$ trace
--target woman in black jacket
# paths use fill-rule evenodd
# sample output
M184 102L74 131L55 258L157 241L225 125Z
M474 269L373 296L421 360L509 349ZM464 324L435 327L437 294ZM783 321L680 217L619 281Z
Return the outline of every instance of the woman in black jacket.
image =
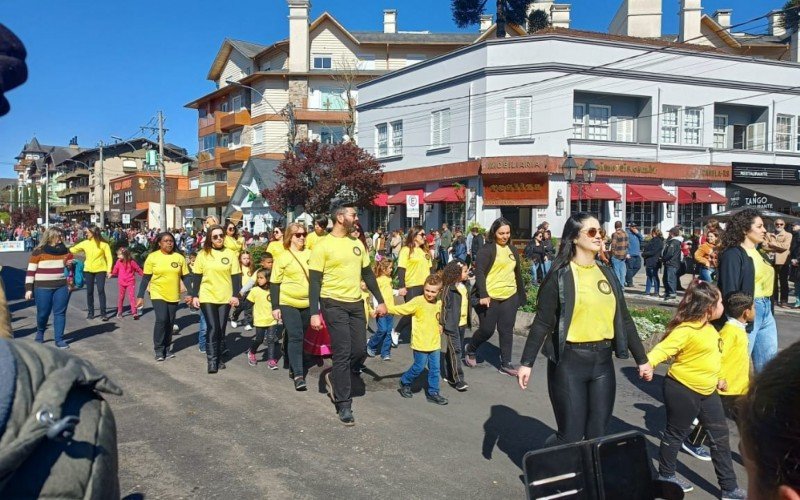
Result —
M522 279L520 260L514 247L510 245L511 231L510 222L501 216L493 222L487 234L487 242L477 254L475 274L476 278L475 286L479 303L476 308L480 323L479 329L473 333L471 340L465 347L465 363L472 368L477 365L475 353L480 346L493 336L495 329L498 330L501 355L499 372L516 377L517 371L511 362L513 343L513 331L517 310L521 306L526 303L527 299Z
M791 265L790 274L790 279L795 283L795 291L796 301L793 307L796 309L800 309L800 222L795 222L792 226L792 241L790 251L789 260L787 264Z
M551 270L539 290L537 312L524 348L517 380L523 390L527 387L537 353L540 349L548 359L548 390L557 423L557 431L554 438L558 445L605 436L614 405L616 386L612 352L619 358L627 358L632 353L642 378L649 380L652 375L645 351L626 305L620 284L610 269L597 263L595 258L602 245L599 221L588 213L577 212L567 220L558 253Z
M645 245L642 254L646 270L646 286L645 295L659 296L660 283L658 275L658 271L661 266L660 257L662 253L664 242L663 236L661 230L657 227L653 227L651 231L651 239ZM651 293L651 286L653 291Z
M532 239L527 245L524 251L526 258L531 261L531 265L532 281L534 285L538 285L546 273L544 266L546 254L546 249L544 243L544 236L543 231L539 230L534 234ZM541 268L542 272L538 273Z

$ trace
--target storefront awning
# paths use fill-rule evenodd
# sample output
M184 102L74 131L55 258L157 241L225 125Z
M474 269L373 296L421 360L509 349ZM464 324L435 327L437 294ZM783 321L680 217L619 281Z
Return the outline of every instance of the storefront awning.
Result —
M697 203L705 203L726 204L728 199L724 196L709 188L699 187L678 187L678 203L682 205ZM692 193L696 194L693 198Z
M136 209L138 210L133 210L129 212L128 212L130 216L131 220L141 218L147 218L143 216L146 216L148 210L146 209Z
M731 186L738 186L757 192L763 193L771 197L786 201L786 202L800 204L800 187L793 185L767 184L737 184Z
M626 202L665 202L674 203L676 198L659 186L653 185L646 185L628 184L626 187Z
M465 191L463 187L447 186L439 188L429 195L424 198L424 203L456 202L457 203L464 202L465 198Z
M395 194L388 197L387 201L387 205L406 205L406 196L411 195L415 195L419 196L420 201L424 198L424 192L421 188L417 190L409 190L401 191Z
M387 201L389 196L388 193L380 193L380 194L376 196L373 200L373 205L377 207L386 207L388 206Z
M587 200L612 200L616 201L621 200L621 195L607 184L602 182L596 182L589 184L580 185L572 183L571 187L571 200L576 201L580 199Z

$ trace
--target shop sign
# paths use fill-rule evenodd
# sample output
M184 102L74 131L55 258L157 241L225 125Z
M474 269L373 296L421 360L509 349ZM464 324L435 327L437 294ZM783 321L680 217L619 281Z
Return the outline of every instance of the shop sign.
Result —
M130 224L130 214L126 213L124 214L122 214L122 223L125 224Z
M772 210L783 212L789 211L791 207L791 203L768 195L760 192L749 189L733 184L727 187L728 208L731 209L743 207Z
M599 176L665 179L723 181L729 181L731 177L731 167L725 166L695 165L641 162L616 162L600 160L595 160Z
M517 173L504 175L483 175L484 195L484 205L503 206L548 206L548 174L521 174Z
M131 178L116 182L113 185L113 191L117 191L129 188L132 186L132 181Z
M732 178L735 181L757 183L761 182L768 183L776 183L776 182L793 185L800 185L800 166L781 166L740 163L734 163L732 169L733 169Z

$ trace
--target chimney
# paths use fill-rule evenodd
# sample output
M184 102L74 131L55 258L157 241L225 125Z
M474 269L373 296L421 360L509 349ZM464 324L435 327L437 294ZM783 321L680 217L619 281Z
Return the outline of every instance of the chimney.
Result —
M382 12L384 13L384 18L383 22L384 26L384 33L397 33L397 10L393 9L386 9Z
M310 47L309 36L309 12L311 5L309 0L287 0L289 8L289 39L290 43L289 58L289 70L292 72L309 72L309 51Z
M571 4L552 4L550 11L551 26L555 28L559 28L570 29L570 16Z
M550 15L551 9L554 2L553 0L533 0L528 6L526 12L526 17L529 16L532 11L537 10L541 10Z
M713 13L712 17L716 23L727 30L729 30L731 26L732 9L718 9Z
M610 34L647 38L659 38L661 34L662 15L661 0L623 0L608 29Z
M680 5L681 9L679 15L679 36L678 41L698 44L701 43L701 23L702 11L701 0L680 0Z
M772 36L781 37L787 34L785 29L782 25L782 19L781 10L774 10L769 13L769 34Z
M493 22L493 16L490 14L480 15L480 33L484 33L492 26Z

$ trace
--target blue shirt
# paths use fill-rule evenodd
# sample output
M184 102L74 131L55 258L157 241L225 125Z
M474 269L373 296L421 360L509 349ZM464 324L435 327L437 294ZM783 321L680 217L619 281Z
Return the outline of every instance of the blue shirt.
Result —
M627 229L627 233L629 241L628 255L640 257L641 255L641 244L643 241L643 236L641 231L634 233Z

